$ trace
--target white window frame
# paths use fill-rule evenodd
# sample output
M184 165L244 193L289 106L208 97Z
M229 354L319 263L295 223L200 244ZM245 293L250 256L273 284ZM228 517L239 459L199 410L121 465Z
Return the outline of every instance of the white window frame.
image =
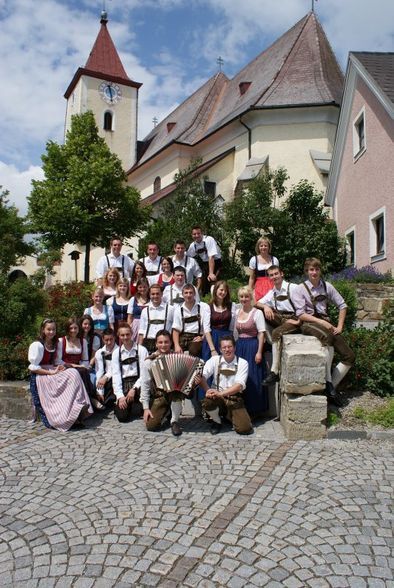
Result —
M355 163L367 149L366 126L366 120L365 105L363 107L354 119L352 128L353 130L353 155L354 161ZM364 145L360 150L360 139L358 127L362 119L363 120L364 128Z
M356 253L357 249L356 244L356 225L353 225L353 226L346 230L345 233L345 237L348 241L348 236L352 234L353 234L354 247L353 256L354 257L353 264L348 264L354 266L352 267L357 267L357 260Z
M387 235L386 212L386 207L382 207L370 215L369 216L369 233L370 253L371 263L377 262L387 258ZM378 252L376 247L377 243L376 220L381 217L383 218L383 237L384 249L382 252Z

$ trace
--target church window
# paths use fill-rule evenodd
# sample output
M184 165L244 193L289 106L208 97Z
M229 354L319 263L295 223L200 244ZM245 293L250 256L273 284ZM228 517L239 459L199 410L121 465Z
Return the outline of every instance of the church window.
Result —
M366 149L366 136L365 113L365 109L363 108L356 118L353 124L353 155L356 160Z
M208 181L209 180L204 180L204 193L207 195L213 197L211 198L215 198L216 194L216 182Z
M104 121L103 126L104 130L109 131L113 131L113 116L111 112L110 111L106 111L104 114Z
M159 176L157 176L154 181L153 190L154 193L158 192L161 188L161 177Z
M370 250L371 262L379 261L386 258L386 210L384 206L369 216Z
M252 82L247 82L241 82L239 83L239 87L240 95L242 95L246 93L250 86Z

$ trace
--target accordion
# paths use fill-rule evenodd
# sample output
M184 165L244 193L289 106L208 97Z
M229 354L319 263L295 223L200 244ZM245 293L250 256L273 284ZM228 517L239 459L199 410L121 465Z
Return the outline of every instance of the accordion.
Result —
M184 394L187 398L193 390L196 378L202 374L204 363L200 358L184 354L170 353L171 354L162 355L152 362L151 369L152 374L156 387L167 393L175 391Z

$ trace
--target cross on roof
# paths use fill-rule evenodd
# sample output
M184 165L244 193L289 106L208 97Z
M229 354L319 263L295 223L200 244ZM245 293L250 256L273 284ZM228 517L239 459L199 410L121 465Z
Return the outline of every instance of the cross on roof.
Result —
M224 61L222 57L220 56L219 56L216 61L219 66L219 71L222 71L222 66L224 65Z
M156 127L158 123L158 121L157 117L154 117L152 120L154 128L155 127Z

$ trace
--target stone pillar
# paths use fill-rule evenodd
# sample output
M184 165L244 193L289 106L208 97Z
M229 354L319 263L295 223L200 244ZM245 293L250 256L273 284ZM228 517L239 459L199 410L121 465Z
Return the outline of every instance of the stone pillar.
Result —
M326 353L325 349L317 338L299 334L294 335L284 335L283 340L281 363L280 397L281 403L280 420L286 436L290 440L304 439L309 440L324 438L326 434L327 402L326 396L321 394L325 389L325 375Z

